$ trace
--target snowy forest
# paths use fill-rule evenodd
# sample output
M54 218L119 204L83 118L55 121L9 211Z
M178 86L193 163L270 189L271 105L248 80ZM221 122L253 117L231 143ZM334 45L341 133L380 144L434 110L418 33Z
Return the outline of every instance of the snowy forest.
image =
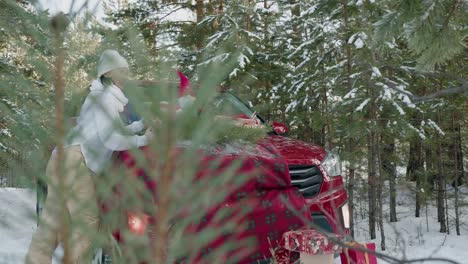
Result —
M35 209L37 179L44 171L52 149L61 142L71 125L67 120L78 115L96 71L100 53L110 48L119 51L128 61L132 80L160 80L174 67L184 73L194 86L220 86L237 96L265 120L281 122L289 128L288 137L317 145L338 154L351 218L348 236L359 242L374 242L379 263L467 263L468 223L468 2L463 0L210 0L104 0L95 4L84 1L71 1L69 11L59 14L51 13L41 2L0 0L0 209L0 227L0 263L22 263L36 223ZM193 135L205 133L203 128L169 122L168 128L155 141L162 159L167 154L167 162L162 165L161 185L175 167L166 149L177 140L169 136L180 130L194 130ZM155 263L165 263L194 253L175 242L173 251L156 242L151 253ZM181 201L173 201L162 198L156 234L162 237L170 235L163 225L169 226L170 216ZM204 193L204 204L227 179L206 190L199 185L185 194L195 201L198 193ZM239 129L231 132L230 137L248 137L256 133ZM69 263L70 245L63 242L63 263ZM18 207L30 207L29 211L7 218L15 210L8 205ZM210 232L201 237L189 237L195 241L213 238ZM95 13L98 3L103 10L103 16ZM175 230L176 238L182 239L182 231ZM152 120L150 112L143 114L145 120ZM135 92L134 98L144 98L143 93ZM146 96L153 98L163 95L155 93ZM123 263L139 263L133 259Z

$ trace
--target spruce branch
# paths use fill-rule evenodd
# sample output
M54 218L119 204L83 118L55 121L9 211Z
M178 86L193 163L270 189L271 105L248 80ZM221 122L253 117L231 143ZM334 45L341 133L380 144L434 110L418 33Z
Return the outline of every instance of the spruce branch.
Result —
M443 32L442 31L447 28L451 18L455 12L456 9L459 3L460 4L464 1L458 0L454 0L451 8L449 12L449 13L444 21L444 22L439 32Z
M459 76L451 73L445 72L441 72L421 71L411 67L406 67L404 66L398 67L391 65L386 64L381 67L386 68L391 70L398 71L399 71L403 73L409 73L413 75L421 75L434 78L444 78L453 79L458 81L462 83L468 82L465 78Z

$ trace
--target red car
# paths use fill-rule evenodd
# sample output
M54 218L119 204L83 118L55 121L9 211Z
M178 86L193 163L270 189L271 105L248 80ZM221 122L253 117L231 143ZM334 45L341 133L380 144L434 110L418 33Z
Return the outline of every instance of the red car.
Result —
M347 202L347 195L341 174L341 164L338 155L327 151L323 147L286 137L288 129L285 125L273 121L273 131L260 143L256 147L257 152L248 151L237 156L228 155L228 161L247 157L251 159L243 162L243 170L249 170L259 159L263 162L261 167L264 172L264 184L259 184L259 179L246 184L239 190L228 196L223 203L235 205L237 201L234 196L241 193L247 197L252 196L253 211L241 220L245 222L259 222L263 223L261 228L249 231L245 230L237 234L237 238L252 236L257 237L257 248L244 258L237 261L237 263L257 263L271 256L271 240L279 240L282 233L292 229L304 228L304 217L312 221L313 225L305 228L315 228L328 232L349 235L350 219ZM249 117L256 116L256 123L266 123L254 111L233 94L224 91L216 98L214 105L224 109L229 109L229 115ZM128 213L128 229L136 234L144 234L147 226L152 217L148 216L136 215ZM306 206L308 216L291 216L281 200L280 196L287 196L290 203L298 210ZM129 152L123 152L119 156L121 162L132 168L135 164ZM223 244L226 240L220 240L210 245L214 248ZM146 186L155 192L155 183L150 181ZM223 150L218 150L214 156L223 157ZM134 168L137 175L145 177L138 168ZM266 196L260 198L255 198L255 193L262 193ZM213 157L212 153L204 158L208 162ZM114 234L117 238L121 239L118 229ZM207 215L219 209L215 206ZM285 166L283 171L278 170L278 166ZM275 221L275 225L269 225L270 221ZM204 263L201 257L198 262ZM265 203L269 205L265 208Z
M237 263L260 263L271 256L269 240L279 240L283 232L293 229L308 228L315 228L328 232L349 235L350 219L347 202L347 194L344 187L339 156L331 152L326 151L323 147L286 137L289 128L279 122L272 122L273 129L262 142L257 144L254 151L249 150L237 155L226 155L232 160L249 157L243 164L243 169L250 170L261 160L263 173L234 193L230 194L223 203L234 205L239 201L238 196L251 197L252 207L252 212L241 220L257 227L234 234L236 240L241 237L253 236L257 238L257 247L246 257L237 261ZM236 96L227 92L222 92L216 99L213 105L230 109L230 114L235 116L256 117L258 123L267 123ZM145 234L146 227L153 217L128 213L125 225L135 234ZM92 263L111 263L109 256L98 250ZM291 205L306 215L294 216L283 203L281 197L287 197ZM134 166L130 152L123 152L118 155L121 161L130 167ZM116 230L113 235L124 244L121 239L121 230ZM304 219L313 221L313 226L305 226ZM147 187L154 190L155 182L147 182ZM211 246L216 247L224 242L219 240ZM213 156L223 157L223 150ZM220 208L213 208L207 215L211 214ZM206 161L212 158L212 154L206 156ZM203 258L198 261L203 263Z

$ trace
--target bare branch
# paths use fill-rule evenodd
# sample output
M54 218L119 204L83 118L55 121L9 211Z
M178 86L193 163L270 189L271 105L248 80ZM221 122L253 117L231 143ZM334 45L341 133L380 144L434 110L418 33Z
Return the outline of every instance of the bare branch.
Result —
M422 96L415 96L415 97L413 101L418 102L432 100L438 98L456 94L467 94L468 92L468 82L467 82L462 85L462 86L445 89L428 95Z
M461 86L456 87L452 87L426 95L419 96L403 90L397 87L396 83L392 82L387 79L387 83L388 87L398 92L406 95L414 102L420 102L427 101L456 94L468 94L468 80L461 77L460 76L445 72L422 72L412 68L408 67L397 67L389 65L385 65L384 67L393 70L409 73L413 75L420 75L433 78L446 78L454 80L460 82Z
M387 69L408 73L415 75L421 75L434 78L447 78L456 80L463 83L468 82L468 80L457 75L445 72L427 72L419 71L414 68L408 67L397 67L390 65L384 65L383 68L389 68Z
M411 99L413 103L422 102L431 100L456 94L468 94L468 82L461 86L457 87L448 88L440 91L435 92L431 94L422 96L415 95L409 92L402 90L392 83L387 83L387 86L391 89L407 96Z

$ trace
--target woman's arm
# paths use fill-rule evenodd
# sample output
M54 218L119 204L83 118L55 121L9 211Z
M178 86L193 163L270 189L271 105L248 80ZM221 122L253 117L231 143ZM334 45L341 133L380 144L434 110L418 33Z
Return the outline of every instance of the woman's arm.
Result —
M126 129L130 131L132 133L137 133L141 131L145 128L144 124L142 120L138 120L133 122L129 125L126 126Z
M148 139L145 135L141 136L137 135L124 135L125 129L122 123L118 110L104 94L98 104L93 108L94 116L94 124L100 139L107 148L114 151L118 151L127 150L132 148L144 146L148 144ZM131 129L135 129L140 128L140 124L134 124L136 125L131 124Z

